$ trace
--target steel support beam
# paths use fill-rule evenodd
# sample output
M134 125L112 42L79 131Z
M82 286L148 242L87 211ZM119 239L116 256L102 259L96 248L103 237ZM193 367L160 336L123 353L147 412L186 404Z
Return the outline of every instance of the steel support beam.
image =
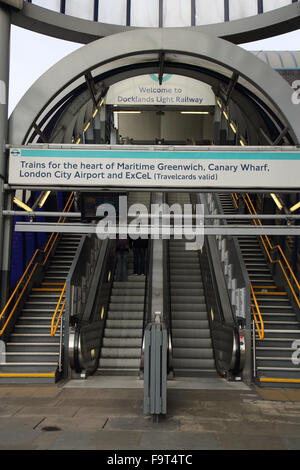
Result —
M265 220L282 220L287 221L300 219L300 215L266 214L257 214L253 215L241 214L233 214L229 215L219 214L210 215L205 215L205 219L210 220L228 220L226 219L235 220L258 220L256 219ZM2 215L9 217L19 216L28 217L51 217L51 218L55 217L78 218L82 217L80 212L65 213L63 212L45 212L41 211L37 212L34 211L30 212L10 210L4 210ZM157 216L154 214L144 214L154 220ZM169 218L169 216L160 215L160 217L164 218ZM177 218L171 214L170 217L173 219ZM145 215L141 213L140 216ZM177 217L181 219L181 216ZM130 217L127 218L130 220ZM194 218L194 216L190 216Z
M13 12L13 24L34 31L51 36L78 43L87 43L92 42L99 38L125 31L131 31L137 27L130 27L130 12L127 13L128 18L127 25L116 25L87 20L66 15L63 19L60 13L25 2L22 11ZM238 20L220 23L197 26L193 25L194 19L191 21L192 25L196 31L200 30L219 37L236 44L241 44L271 37L291 31L299 29L300 6L298 1L293 4L265 13L248 17ZM160 22L159 26L162 27L162 15L160 12ZM19 0L6 0L8 2L15 3ZM184 28L175 28L177 31L184 30ZM161 11L162 2L160 0L159 7ZM196 9L192 8L193 15Z
M203 230L204 235L230 235L234 236L247 235L251 236L268 235L274 235L282 236L290 235L295 236L300 236L300 226L255 226L251 225L247 226L243 225L204 225L200 228ZM97 224L71 223L64 224L52 223L30 222L17 222L15 226L15 231L20 232L67 233L71 233L90 234L97 233ZM151 234L151 225L141 226L141 234L146 233ZM170 229L171 235L174 227L167 225L161 225L161 230L165 230Z
M5 287L8 272L4 272L3 261L3 255L4 223L3 212L6 196L4 190L4 185L6 177L6 163L7 159L5 146L7 142L8 122L8 98L9 76L9 63L10 41L10 12L8 8L0 4L0 259L1 281L1 286ZM0 307L2 307L5 300L1 294Z
M10 121L10 140L15 145L21 145L26 142L32 131L32 122L38 123L44 110L50 111L55 99L63 99L66 91L70 92L75 85L75 81L81 77L89 70L93 73L97 72L99 79L107 79L111 80L116 71L121 67L128 78L135 76L145 64L148 70L156 72L159 66L157 62L153 63L153 57L157 58L160 53L165 53L164 72L168 71L167 64L172 60L172 66L178 70L178 74L185 76L191 76L192 71L187 70L190 66L202 69L202 75L197 74L198 79L207 78L203 80L212 84L222 81L228 82L228 74L239 73L244 84L239 84L240 91L249 96L259 96L259 107L270 110L273 119L280 121L280 130L286 127L290 129L288 135L291 143L300 145L299 114L298 108L291 102L291 89L288 83L274 70L268 65L252 54L225 41L213 36L191 30L185 30L181 34L174 28L158 29L150 28L145 36L144 30L137 30L110 36L91 43L70 54L37 80L20 101L11 116ZM220 66L219 77L211 77L214 64ZM237 83L231 94L232 100L237 92ZM153 69L149 65L149 60L153 65ZM206 69L205 61L209 62ZM60 89L60 96L56 95Z

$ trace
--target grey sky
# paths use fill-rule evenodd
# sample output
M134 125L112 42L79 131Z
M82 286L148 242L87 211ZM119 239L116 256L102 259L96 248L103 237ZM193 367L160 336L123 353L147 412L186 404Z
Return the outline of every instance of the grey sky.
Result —
M45 72L53 65L65 56L83 45L56 39L35 33L13 26L11 38L11 56L10 79L9 108L9 115L16 105L31 85ZM300 30L265 40L242 45L245 49L252 50L300 50Z

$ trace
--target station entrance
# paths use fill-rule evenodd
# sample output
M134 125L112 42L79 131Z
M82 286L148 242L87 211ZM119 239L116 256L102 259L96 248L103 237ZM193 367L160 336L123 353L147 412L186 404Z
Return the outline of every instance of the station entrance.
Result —
M4 196L2 207L2 294L1 333L3 361L0 366L0 380L4 382L53 382L61 378L85 378L94 374L133 375L145 381L145 409L154 414L164 413L167 381L179 377L218 377L266 386L299 386L298 350L300 338L299 317L299 182L299 130L297 109L291 99L291 88L279 75L256 57L221 39L190 31L179 37L172 30L160 32L150 30L146 38L142 31L131 31L99 40L84 46L86 54L77 51L49 71L29 90L11 116L9 127L8 163L2 183ZM156 89L179 90L179 85L171 86L169 75L197 81L210 95L201 104L180 106L172 92L166 92L176 101L140 107L133 100L125 105L107 99L112 88L134 78L154 80L148 98ZM119 242L122 237L101 237L101 230L110 226L111 219L103 223L111 207L117 233L130 226L135 231L158 229L138 251L132 236L127 254L127 274L123 280L118 278ZM184 227L185 216L190 230L185 237L176 236L176 228ZM141 252L146 263L138 270L137 251ZM122 197L126 199L126 222L121 217ZM151 401L163 403L159 410L151 408ZM162 228L169 228L169 237L162 236ZM144 112L143 120L136 120Z

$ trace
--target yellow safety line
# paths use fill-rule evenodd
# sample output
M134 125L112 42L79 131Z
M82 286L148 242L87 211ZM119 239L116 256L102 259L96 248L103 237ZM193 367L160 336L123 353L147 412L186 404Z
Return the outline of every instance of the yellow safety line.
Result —
M254 289L277 289L277 286L256 286L258 285L254 286Z
M27 377L25 378L36 377L55 377L55 373L0 373L0 377Z
M278 295L281 296L285 296L288 294L285 292L255 292L256 297L258 295L266 296L264 295L268 296L269 295L274 296Z
M53 285L51 286L58 285L62 285L63 287L64 283L42 283L39 285L44 286L48 286Z
M32 289L30 290L37 292L35 291L44 292L61 292L61 289L57 289L49 287L45 287L43 288L39 287L35 287Z
M281 383L279 382L286 383L300 383L300 379L294 379L276 378L259 378L260 382L276 382Z

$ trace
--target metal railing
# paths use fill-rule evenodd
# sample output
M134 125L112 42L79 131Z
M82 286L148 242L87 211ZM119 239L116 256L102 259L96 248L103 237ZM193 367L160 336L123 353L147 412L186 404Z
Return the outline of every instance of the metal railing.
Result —
M251 294L252 299L254 303L251 303L251 309L254 321L258 335L260 340L264 340L264 323L260 309L257 299L255 291L255 288L252 283L246 267L245 267L248 276ZM231 195L236 209L239 209L239 198L237 194L236 193L232 193Z
M273 245L270 239L267 235L260 235L261 240L270 264L278 263L281 269L283 275L289 287L293 297L299 309L300 309L300 285L280 245ZM248 193L244 199L244 200L250 214L258 215ZM277 249L282 259L273 259L270 252L274 250ZM260 219L253 220L253 224L262 226ZM292 284L293 281L295 285L295 289ZM298 295L294 290L298 290ZM285 264L287 271L286 270L283 264Z
M59 233L52 232L43 250L39 249L36 250L26 269L4 307L0 315L0 322L2 323L2 327L0 331L0 337L4 335L7 331L8 327L11 323L12 319L19 308L21 308L26 293L40 277L41 274L44 270L49 257L53 250L59 235ZM62 212L69 212L74 202L74 195L72 191ZM65 223L66 218L62 216L58 219L57 223Z
M57 329L63 313L65 306L66 301L62 299L66 290L66 283L65 283L62 290L58 301L52 318L51 325L51 337L55 336Z

